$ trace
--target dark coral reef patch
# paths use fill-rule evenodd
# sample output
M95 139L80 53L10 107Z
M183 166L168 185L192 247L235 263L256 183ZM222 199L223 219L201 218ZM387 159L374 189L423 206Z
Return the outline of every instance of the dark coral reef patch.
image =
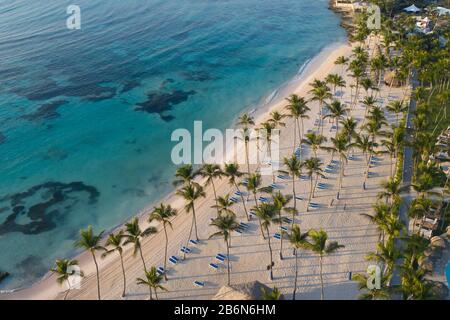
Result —
M0 225L0 235L15 232L20 232L24 234L38 234L52 230L56 227L56 220L69 212L73 205L87 197L87 201L91 204L95 203L100 195L99 191L95 187L87 185L81 182L62 183L60 182L47 182L33 187L23 192L18 193L0 198L0 203L9 202L8 210L10 213Z

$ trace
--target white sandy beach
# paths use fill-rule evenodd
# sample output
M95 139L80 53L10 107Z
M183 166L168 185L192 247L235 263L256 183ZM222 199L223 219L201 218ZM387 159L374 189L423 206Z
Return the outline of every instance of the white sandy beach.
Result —
M378 236L376 229L361 213L369 213L379 191L379 183L389 176L389 157L387 156L370 170L376 174L367 182L367 190L361 189L365 164L360 153L356 152L358 161L348 161L340 200L336 200L329 206L336 193L338 173L326 174L326 179L320 180L327 185L327 190L317 190L314 201L320 205L319 209L307 212L303 201L298 204L300 212L296 219L303 232L313 228L322 228L327 231L330 239L337 241L346 247L324 259L325 299L356 299L358 292L356 284L349 280L349 272L364 272L369 264L365 259L366 253L375 249ZM207 187L207 197L196 202L197 219L201 243L193 248L187 259L174 266L168 265L169 281L162 284L169 292L158 292L159 299L211 299L226 282L226 265L221 265L218 271L211 270L208 266L218 252L226 253L225 242L220 238L208 240L209 235L216 231L208 225L217 212L210 207L214 204L212 188ZM258 223L256 219L249 222L250 230L242 235L233 235L230 260L232 269L231 282L237 284L257 280L271 287L277 286L287 298L291 299L294 277L294 257L288 241L284 242L284 260L279 260L279 241L271 238L274 249L274 281L269 281L266 266L269 262L269 253L267 243L260 235ZM350 56L351 46L343 44L325 50L309 64L302 76L301 82L288 90L283 90L282 94L295 93L309 99L310 82L315 78L324 79L328 73L341 73L341 66L336 66L334 62L338 56ZM318 257L310 252L300 251L297 299L320 299L319 263ZM191 222L191 214L185 213L183 199L172 194L162 201L179 210L179 214L173 219L173 230L169 230L169 255L180 255L179 248L185 244ZM102 299L119 299L122 291L122 275L118 256L114 254L100 261L100 278ZM29 288L8 294L0 294L0 299L61 299L65 288L58 285L53 275L49 275ZM126 299L148 299L148 289L137 285L135 279L144 275L140 257L132 257L132 246L125 249L124 256L128 286ZM77 257L85 276L80 290L72 290L67 299L96 299L96 284L94 267L90 254L84 253ZM160 227L157 234L143 240L143 251L147 266L162 266L164 257L164 235ZM280 141L281 158L291 155L293 147L293 120L285 119L287 126L282 129ZM258 123L267 119L269 111L278 110L284 113L285 100L278 102L256 113ZM313 127L319 111L318 102L310 102L310 119L305 121L305 132ZM216 180L217 195L233 194L236 190L230 187L226 179ZM296 187L298 195L308 197L309 181L298 181ZM354 79L344 75L347 86L343 94L343 102L350 104L350 86ZM276 179L283 193L289 194L291 189L289 180ZM361 122L365 109L358 105L350 114ZM239 202L234 208L239 221L246 221L242 206ZM329 154L321 150L318 155L326 166L332 160ZM330 130L332 124L325 120L324 136L334 136L335 132ZM391 91L389 99L394 100L402 94L402 87ZM380 103L386 104L387 87L383 87L380 92ZM197 288L192 284L196 280L205 282L205 288ZM263 187L272 183L271 176L264 176ZM142 227L146 225L147 214L142 214L141 219ZM272 226L271 235L275 233L279 226ZM306 158L312 154L306 147ZM246 208L255 205L251 199ZM386 113L390 122L395 119Z

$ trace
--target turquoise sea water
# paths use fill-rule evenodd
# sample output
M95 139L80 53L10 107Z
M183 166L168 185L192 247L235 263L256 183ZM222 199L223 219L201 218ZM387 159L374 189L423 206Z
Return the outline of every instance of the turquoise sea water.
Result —
M203 127L227 128L233 125L233 120L242 110L255 107L274 90L296 75L303 64L331 42L344 40L345 35L335 14L327 9L329 0L184 0L130 0L124 1L79 0L75 3L81 7L81 30L67 30L66 25L66 9L73 1L53 0L17 0L0 2L0 270L11 272L11 277L0 285L0 289L11 289L30 284L43 276L56 257L68 257L75 253L72 245L79 229L91 224L97 229L111 229L170 191L174 167L170 161L170 133L177 128L192 128L194 120L203 120Z

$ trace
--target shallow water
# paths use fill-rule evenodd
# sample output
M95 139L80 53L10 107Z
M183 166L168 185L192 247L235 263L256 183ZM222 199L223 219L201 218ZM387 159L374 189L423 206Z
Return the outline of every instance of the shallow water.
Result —
M296 75L303 64L331 42L343 40L345 35L335 14L327 9L328 1L289 0L157 1L122 1L80 0L76 2L81 8L81 30L68 30L65 26L69 1L16 0L0 2L0 204L0 270L11 272L11 277L0 288L14 288L27 285L43 276L56 257L68 257L74 253L73 244L79 229L91 224L98 230L111 228L128 219L146 206L169 192L174 168L170 161L170 133L177 128L192 128L194 120L202 120L204 128L224 128L232 126L237 113L271 99L271 93Z

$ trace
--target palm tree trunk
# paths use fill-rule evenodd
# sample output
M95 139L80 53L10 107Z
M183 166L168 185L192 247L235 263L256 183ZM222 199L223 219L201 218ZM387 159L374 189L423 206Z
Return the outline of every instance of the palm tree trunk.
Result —
M297 119L294 119L294 139L293 152L294 154L297 146L296 139L297 141L297 128L298 122L297 124Z
M139 243L139 251L140 255L144 268L145 272L147 272L147 270L144 258L142 251L141 245Z
M263 238L264 240L265 238L265 237L262 224L261 219L262 218L258 218L260 226L261 234ZM256 192L253 192L255 203L256 207L258 207L257 197L256 196Z
M280 242L280 251L279 256L280 254L280 260L283 260L283 254L282 256L283 248L283 232L284 232L282 228L283 227L283 223L281 215L281 210L279 210L280 229L280 233L281 237Z
M165 237L165 250L164 267L164 277L166 281L168 280L167 275L167 264L168 246L168 238L166 226L163 222L163 226Z
M149 294L150 300L153 300L152 294L152 290L150 285L149 288Z
M292 223L291 227L293 227L294 223L295 216L296 212L296 200L295 183L295 175L293 174L292 184L293 198L294 205L293 207L294 209L292 215Z
M192 219L189 235L188 238L186 242L186 247L188 247L190 239L191 239L193 227L194 225L194 216ZM185 259L186 255L186 251L184 251L183 254L183 260Z
M311 200L313 196L313 178L311 174L310 179L310 190L309 197L306 210L307 210L308 213L309 210L309 206L311 202Z
M215 202L217 212L217 216L219 216L220 213L219 212L218 204L217 199L217 195L215 185L213 180L211 177L211 182L213 190Z
M244 198L237 183L234 180L234 184L236 188L240 195L243 205L244 210L246 215L247 221L249 221L249 217L245 202Z
M197 241L199 240L198 233L197 225L196 216L194 204L194 202L192 206L193 215L195 230L196 239Z
M273 259L271 243L270 239L270 235L268 227L266 227L266 230L268 238L268 243L270 255L270 264L269 269L270 273L270 279L272 282L273 278Z
M295 255L295 272L294 287L293 296L293 300L296 300L297 283L298 275L298 256L297 249L294 249Z
M65 293L63 300L66 300L71 287L69 280L68 279L66 280L68 288Z
M232 284L231 283L230 270L230 252L229 248L230 246L228 242L229 241L225 241L227 246L227 271L228 281L228 285ZM231 243L231 239L230 237L230 241Z
M340 197L340 193L342 186L342 179L344 172L344 165L343 158L344 157L340 156L340 169L339 182L338 187L337 198L339 201Z
M370 168L370 164L372 156L372 152L370 150L369 155L367 162L365 175L363 183L363 188L365 191L366 187L366 184L369 173Z
M248 141L245 141L245 151L246 157L247 171L249 177L250 175L250 171L249 154L248 145Z
M119 254L121 263L121 267L123 276L123 288L122 297L125 297L126 293L126 277L124 265L122 253L120 251Z
M91 251L91 252L94 262L96 269L97 286L98 300L101 300L100 287L99 270L97 261L95 255L94 251Z
M154 289L156 300L160 300L158 298L157 292L157 288L154 288Z
M303 138L304 128L304 122L302 117L300 121L301 126L300 133L300 146L301 148Z
M321 289L321 300L324 300L324 292L323 275L323 265L322 256L321 254L319 259L320 267L320 273Z

